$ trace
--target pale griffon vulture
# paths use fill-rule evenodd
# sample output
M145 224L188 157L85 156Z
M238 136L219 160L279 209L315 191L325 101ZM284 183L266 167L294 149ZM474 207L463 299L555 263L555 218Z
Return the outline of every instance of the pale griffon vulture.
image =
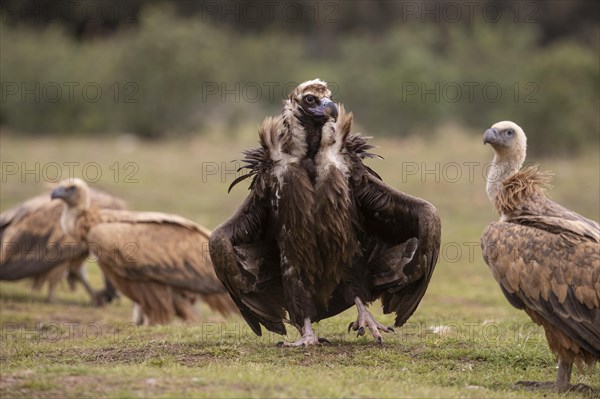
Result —
M33 288L40 289L47 281L48 285L47 302L53 301L56 286L66 275L72 290L76 281L81 282L90 296L93 303L100 305L110 301L117 295L113 286L105 279L105 289L95 293L85 275L85 260L89 252L86 246L63 232L59 224L62 212L62 204L51 200L49 193L36 196L0 214L0 280L17 280L30 277L34 280ZM126 205L124 201L97 189L90 189L91 204L96 208L124 209Z
M524 310L533 320L544 328L550 349L558 355L558 370L556 383L523 382L519 383L531 387L555 387L561 392L574 388L586 388L580 384L574 387L570 383L572 365L586 363L592 366L600 357L600 228L597 222L588 219L550 200L544 192L549 182L549 175L532 166L521 169L526 156L526 137L522 129L513 122L502 121L485 131L484 142L492 145L495 155L488 177L487 194L500 216L500 220L487 226L482 235L481 242L484 258L507 299L514 307Z
M192 321L196 319L194 304L198 296L213 309L226 316L237 311L226 290L216 277L208 253L209 230L179 216L154 212L140 212L99 209L91 206L88 185L81 180L63 181L52 193L52 199L60 199L65 203L60 223L64 230L81 242L85 243L96 257L101 268L115 287L137 305L134 309L135 321L140 324L158 324L167 323L175 316Z

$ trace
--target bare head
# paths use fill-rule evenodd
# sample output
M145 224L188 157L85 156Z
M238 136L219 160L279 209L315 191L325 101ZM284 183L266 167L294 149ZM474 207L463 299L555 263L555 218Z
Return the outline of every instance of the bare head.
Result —
M503 163L506 162L511 162L516 164L518 170L522 165L526 156L527 138L522 128L515 123L510 121L502 121L495 124L484 132L484 144L491 144L495 153L495 161Z
M501 187L503 181L517 173L521 168L525 160L526 154L527 140L522 128L513 122L509 121L502 121L495 124L484 132L484 144L490 144L494 151L494 159L488 171L486 190L489 198L493 202Z
M83 210L90 208L90 191L88 185L82 180L78 178L74 178L72 179L64 180L52 191L51 196L52 199L59 199L65 202L68 207Z

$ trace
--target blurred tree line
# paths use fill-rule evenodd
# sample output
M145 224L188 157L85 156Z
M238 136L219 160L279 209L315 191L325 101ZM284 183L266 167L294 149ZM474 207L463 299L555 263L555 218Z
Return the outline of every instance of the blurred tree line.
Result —
M511 119L522 125L541 153L573 152L600 140L600 3L592 1L279 1L217 1L77 0L60 2L55 0L4 0L0 3L1 85L0 125L32 134L88 134L108 132L130 132L147 137L204 132L219 124L234 132L242 124L258 124L265 115L279 112L282 101L295 84L317 76L331 83L335 99L353 111L362 131L377 135L428 134L449 121L482 131L497 120Z

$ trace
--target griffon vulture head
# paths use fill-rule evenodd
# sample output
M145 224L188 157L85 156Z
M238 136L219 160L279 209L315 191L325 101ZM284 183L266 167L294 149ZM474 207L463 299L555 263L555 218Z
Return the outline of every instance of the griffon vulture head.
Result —
M495 124L484 132L484 144L489 144L493 147L494 153L494 159L488 172L486 189L489 197L493 202L500 189L502 182L519 171L524 163L526 156L527 138L522 128L515 123L510 121L502 121Z
M493 148L496 155L496 161L500 162L505 161L511 161L517 163L520 167L523 163L526 156L527 138L522 128L515 123L510 121L502 121L495 124L484 132L484 144L490 144Z
M90 189L84 181L78 178L62 181L52 192L50 197L53 199L60 199L64 201L69 208L74 208L80 210L89 209L91 204L90 197Z

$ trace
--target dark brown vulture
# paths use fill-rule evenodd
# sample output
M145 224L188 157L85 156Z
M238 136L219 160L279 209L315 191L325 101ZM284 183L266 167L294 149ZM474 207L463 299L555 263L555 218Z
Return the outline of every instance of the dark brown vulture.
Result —
M261 326L279 334L286 334L285 321L297 328L303 338L294 343L284 342L283 346L311 345L326 341L315 335L310 324L331 317L356 304L359 318L348 326L362 335L369 329L378 342L382 342L380 331L389 332L394 330L377 322L365 305L381 298L384 313L396 312L395 326L401 326L414 312L425 292L437 260L440 242L440 221L436 209L426 201L404 194L385 184L376 173L363 164L362 159L374 156L368 152L367 138L351 133L352 116L332 103L326 83L317 79L300 84L285 102L282 117L266 119L259 131L260 147L245 152L245 167L251 172L233 181L232 186L248 177L253 177L248 197L236 212L213 232L210 241L210 253L218 276L228 289L245 319L257 335L261 335Z
M162 324L171 321L175 315L185 320L193 321L197 318L193 307L198 296L213 309L224 315L238 312L224 287L215 275L208 252L208 238L211 232L196 224L179 216L153 212L141 212L101 209L90 206L90 192L86 183L78 179L62 182L52 193L52 199L58 198L65 202L60 224L63 230L85 244L96 257L102 270L116 288L135 303L133 320L140 324Z
M559 367L556 383L520 382L532 387L554 387L561 391L583 387L569 385L573 362L580 366L584 363L591 365L600 359L600 227L597 223L559 205L546 197L545 190L549 182L549 174L540 172L535 165L520 169L526 157L526 137L522 129L513 122L504 121L496 124L484 132L484 142L492 145L495 155L488 175L487 194L500 216L500 220L487 226L482 235L481 244L485 261L509 302L517 308L525 311L533 320L544 328L550 349L557 354Z
M91 297L93 303L100 305L110 301L117 295L114 288L105 278L105 289L96 293L90 285L85 275L85 259L88 255L88 248L65 234L60 227L60 220L63 206L58 202L51 200L49 192L32 198L0 214L0 280L17 280L30 277L34 280L33 288L40 289L47 281L48 285L47 302L53 301L55 286L66 276L73 290L75 281L80 281ZM90 192L92 205L99 208L125 209L125 201L93 188Z

